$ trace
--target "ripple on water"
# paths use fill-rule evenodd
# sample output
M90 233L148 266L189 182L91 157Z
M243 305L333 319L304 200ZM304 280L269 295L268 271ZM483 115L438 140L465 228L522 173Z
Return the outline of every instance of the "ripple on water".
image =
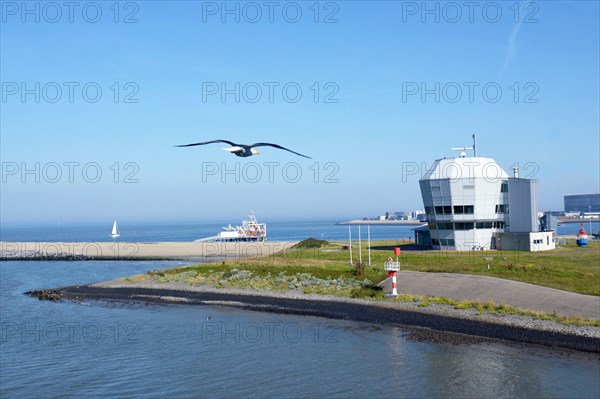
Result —
M76 323L80 329L88 323L102 328L102 336L97 339L21 341L20 335L3 335L0 349L1 397L63 396L117 398L128 396L143 397L281 397L316 396L339 397L513 397L597 397L600 389L600 363L597 355L496 341L454 342L441 339L417 339L419 332L365 323L230 309L212 306L166 306L97 302L75 303L53 303L32 299L21 294L27 290L88 282L91 275L98 281L167 266L162 262L72 262L49 265L36 262L2 262L0 285L2 322L33 328L36 324L43 328L51 323ZM292 328L287 336L282 333L284 326L294 326L302 335L295 340ZM252 335L248 326L263 328L259 339ZM136 326L133 335L127 330L125 326ZM271 340L268 330L270 324L275 332ZM119 335L115 338L114 325L119 326ZM209 334L207 328L217 328L216 333Z

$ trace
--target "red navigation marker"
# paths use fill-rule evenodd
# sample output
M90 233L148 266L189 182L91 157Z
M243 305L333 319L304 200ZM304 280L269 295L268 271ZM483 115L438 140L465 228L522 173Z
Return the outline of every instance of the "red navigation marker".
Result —
M399 256L400 255L400 251L401 251L400 247L395 247L394 250L394 254L395 256Z

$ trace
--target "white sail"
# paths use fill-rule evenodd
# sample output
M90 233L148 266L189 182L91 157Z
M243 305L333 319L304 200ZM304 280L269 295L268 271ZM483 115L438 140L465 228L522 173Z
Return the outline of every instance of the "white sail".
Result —
M114 222L111 234L112 237L119 237L120 235L118 230L117 223L115 220Z

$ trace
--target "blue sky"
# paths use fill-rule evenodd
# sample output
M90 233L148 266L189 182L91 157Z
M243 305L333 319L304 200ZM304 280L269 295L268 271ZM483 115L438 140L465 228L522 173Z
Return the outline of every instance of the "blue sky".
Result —
M319 2L317 16L314 2L275 2L271 23L266 2L227 2L232 13L223 13L222 2L178 1L119 2L118 16L113 2L80 2L71 10L61 2L27 2L2 2L0 67L2 85L0 154L2 159L1 224L72 222L100 222L113 219L138 221L237 220L252 208L262 219L339 219L377 215L389 210L422 209L417 175L403 178L402 169L409 164L424 168L441 156L452 156L451 147L470 145L472 132L477 132L479 154L495 158L508 172L513 164L527 165L527 173L539 179L538 208L562 210L564 194L600 192L599 59L599 4L593 1L477 2L471 11L465 2L427 2L395 2L359 1ZM245 160L225 153L220 145L176 149L172 145L224 138L242 143L275 142L311 156L311 160L265 147L260 155ZM230 90L223 100L220 89Z

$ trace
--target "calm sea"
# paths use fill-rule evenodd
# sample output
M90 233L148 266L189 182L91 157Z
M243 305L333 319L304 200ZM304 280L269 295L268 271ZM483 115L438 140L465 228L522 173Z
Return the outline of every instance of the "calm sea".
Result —
M71 225L67 224L57 225L10 227L0 226L0 241L70 242L91 242L114 241L109 235L112 228L112 222L105 225ZM213 236L219 233L230 222L225 222L221 224L180 223L166 224L133 224L123 223L119 224L120 234L119 241L138 242L162 242L192 241L196 239ZM335 226L335 221L309 221L305 222L268 222L268 241L293 241L305 239L311 237L333 241L348 240L348 226ZM413 226L371 226L370 235L372 240L392 239L397 240L414 238ZM558 227L558 234L576 234L580 227L578 223L562 225ZM361 236L363 240L367 240L367 226L361 226ZM592 232L600 231L600 222L596 222L592 224ZM358 227L353 225L352 230L353 239L358 239ZM584 227L589 234L590 223L584 223Z
M165 397L339 397L343 398L386 397L464 397L483 398L512 397L600 398L600 360L598 355L494 341L471 343L418 342L411 338L411 330L373 324L237 310L214 306L168 306L99 302L68 303L39 301L22 294L28 290L101 281L183 264L179 262L120 262L0 261L0 398L57 397L121 398L126 397L160 398ZM274 239L296 239L323 234L330 239L344 238L348 228L332 226L327 223L297 224L287 233L275 224L270 228ZM158 227L134 229L141 240L184 240L205 234L198 226ZM38 230L32 235L21 235L21 240L101 240L107 229L73 231L58 229ZM399 227L391 234L387 228L372 228L372 237L399 238ZM17 234L5 236L1 239L19 239ZM51 236L57 231L65 231L62 236ZM207 234L214 234L214 229L206 227Z

